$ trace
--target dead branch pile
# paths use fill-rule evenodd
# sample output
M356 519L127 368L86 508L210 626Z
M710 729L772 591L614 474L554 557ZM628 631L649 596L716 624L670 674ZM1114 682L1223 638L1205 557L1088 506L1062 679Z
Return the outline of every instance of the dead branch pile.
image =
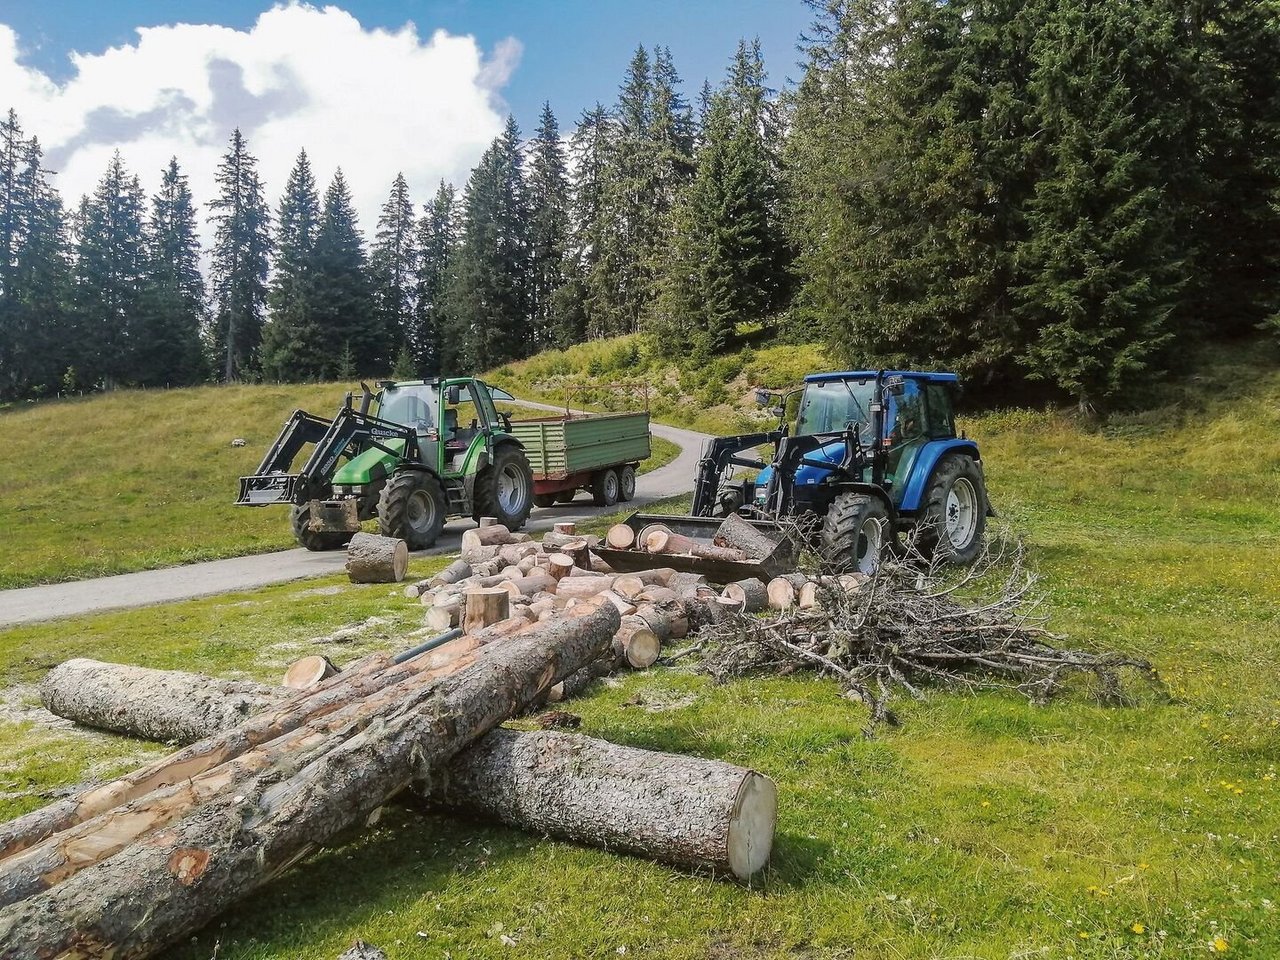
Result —
M837 679L849 698L869 706L873 724L897 721L888 704L897 690L921 700L924 681L959 688L1014 688L1035 702L1048 701L1072 675L1090 675L1096 682L1095 694L1104 702L1123 702L1122 674L1128 669L1154 681L1155 673L1150 662L1113 652L1067 648L1064 637L1048 632L1035 591L1038 577L1028 569L1022 542L1006 536L992 539L978 561L961 572L939 560L925 560L909 544L901 561L883 564L873 576L820 576L791 594L787 577L770 584L771 609L765 617L730 614L702 631L697 645L684 652L701 654L699 669L719 681L754 673L788 673L806 668Z

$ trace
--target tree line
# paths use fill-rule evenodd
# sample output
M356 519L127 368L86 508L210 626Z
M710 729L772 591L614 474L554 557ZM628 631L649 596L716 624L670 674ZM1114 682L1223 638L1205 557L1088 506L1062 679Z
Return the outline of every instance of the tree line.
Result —
M668 49L637 47L612 105L595 104L565 137L549 104L527 141L511 118L458 191L446 182L419 208L398 175L366 245L341 170L321 193L304 150L272 208L248 145L237 130L217 170L217 195L206 207L214 235L207 285L201 276L197 208L175 158L149 201L117 155L94 192L68 214L12 110L0 130L0 398L43 396L62 390L252 378L302 380L384 374L406 377L488 369L547 348L620 333L644 332L658 353L697 364L735 348L744 331L826 342L834 361L852 365L950 367L988 384L1042 380L1089 405L1108 405L1206 340L1280 326L1280 14L1246 0L1142 0L1118 5L1085 0L814 0L799 82L780 93L769 87L759 43L741 42L722 81L689 100Z

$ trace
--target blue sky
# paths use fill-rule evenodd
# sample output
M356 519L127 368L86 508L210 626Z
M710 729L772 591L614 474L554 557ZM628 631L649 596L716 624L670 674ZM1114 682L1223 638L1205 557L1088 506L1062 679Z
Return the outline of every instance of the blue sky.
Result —
M501 94L525 130L531 129L543 100L550 100L560 120L566 126L595 101L611 102L630 54L638 43L670 46L691 99L704 79L719 80L739 38L760 37L773 86L797 75L797 38L812 18L801 0L492 0L347 0L333 4L353 14L365 28L395 29L412 20L424 36L437 28L474 36L486 50L511 35L524 47L519 64ZM260 0L220 0L216 3L185 0L55 0L0 0L0 20L19 34L21 61L60 81L72 74L70 52L98 53L112 46L136 42L136 27L177 23L211 23L247 30L271 3Z

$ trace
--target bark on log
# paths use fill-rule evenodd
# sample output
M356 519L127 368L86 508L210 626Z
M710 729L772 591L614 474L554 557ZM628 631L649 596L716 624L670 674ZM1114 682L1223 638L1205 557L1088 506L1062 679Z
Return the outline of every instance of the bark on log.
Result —
M585 538L575 534L567 535L554 532L545 533L541 542L543 551L571 553L575 550L585 549L589 544ZM566 549L567 546L572 546L573 550Z
M366 822L370 814L414 780L429 782L458 751L534 701L551 686L606 650L621 621L612 605L581 605L575 613L529 628L525 635L492 646L465 668L441 680L411 679L361 703L377 712L353 721L308 749L294 749L260 773L216 795L181 820L72 875L47 891L0 910L0 940L7 960L30 960L59 956L146 957L189 934L300 861L344 829Z
M429 586L438 587L456 583L471 576L473 572L472 568L465 560L456 559L428 581Z
M50 671L40 684L40 696L45 708L59 716L84 717L83 722L97 728L153 740L189 742L217 733L269 708L284 704L289 694L251 682L219 680L197 675L199 683L176 682L171 673L80 658L64 662Z
M638 606L610 589L601 592L598 596L602 597L614 605L622 616L627 616L636 612Z
M495 731L448 768L434 796L460 810L477 811L514 826L570 840L635 853L681 867L725 871L743 881L763 867L769 858L776 819L777 793L772 780L755 772L721 762L654 752L551 731L516 732L503 729Z
M615 578L608 576L590 575L588 576L569 576L558 581L556 588L557 595L569 599L580 599L593 596L611 588Z
M645 669L653 665L660 655L661 641L643 618L633 615L625 615L613 641L614 667L619 668L625 665L635 669Z
M345 568L351 583L390 583L402 581L407 573L408 561L408 548L404 540L359 532L348 542Z
M684 597L693 594L697 588L709 584L705 575L685 572L677 572L667 581L667 586L678 595Z
M728 584L723 591L724 596L742 604L745 613L755 613L765 609L768 604L768 596L765 584L757 579L751 578Z
M469 563L473 564L478 560L482 561L491 559L497 555L501 547L513 542L512 535L508 528L501 524L494 523L465 531L461 539L461 558Z
M658 530L647 535L642 545L647 552L658 554L687 555L701 558L732 562L740 562L746 559L745 553L739 549L706 544L688 537L662 530Z
M606 534L605 540L607 545L612 549L625 550L630 549L636 541L636 532L629 526L625 524L615 524L610 527Z
M728 514L720 525L712 539L713 544L724 547L736 548L744 552L749 559L761 560L769 556L778 547L775 542L754 526L736 514Z
M309 689L339 672L337 667L326 657L319 655L313 655L301 658L293 663L286 671L283 678L282 686L294 690Z
M571 521L557 522L553 523L552 531L557 534L567 536L572 536L576 534L576 523Z
M613 567L593 551L589 551L588 564L587 568L592 572L600 574L608 574L612 575L616 572Z
M554 553L549 555L547 568L551 576L557 581L569 575L575 564L571 556L561 553Z
M461 597L454 597L442 603L438 603L427 609L424 618L424 626L440 631L447 630L460 624L463 606L463 601Z
M688 634L690 626L688 616L681 605L648 604L638 608L636 615L642 619L662 642L684 638Z
M633 545L635 549L643 551L648 551L647 541L650 537L659 533L671 533L670 529L665 524L659 523L645 525L637 534Z
M510 608L510 593L502 587L493 588L480 588L469 591L465 595L463 618L463 628L468 634L507 618Z

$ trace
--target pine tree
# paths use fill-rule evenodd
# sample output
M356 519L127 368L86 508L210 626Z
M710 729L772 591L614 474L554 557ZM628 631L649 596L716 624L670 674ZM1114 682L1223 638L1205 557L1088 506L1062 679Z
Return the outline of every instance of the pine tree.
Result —
M147 277L138 328L140 333L133 346L134 379L142 385L189 385L201 381L207 372L201 337L206 320L204 284L199 265L200 251L193 201L188 182L174 156L163 172L160 190L152 199L152 210L146 233L147 255Z
M345 178L339 168L326 191L314 248L313 301L312 314L324 348L320 368L324 376L339 376L349 367L359 374L384 374L390 371L398 345L388 343L372 321L372 292L362 238ZM350 362L339 360L345 350Z
M306 149L299 152L276 212L276 230L271 281L267 296L269 319L263 330L260 367L267 378L283 381L317 379L322 375L327 351L333 346L324 342L314 316L314 252L320 217L320 201Z
M532 322L532 350L540 350L556 341L569 324L561 318L560 311L565 305L558 292L568 279L569 260L570 194L566 157L557 122L549 103L544 103L539 125L531 150L528 183L528 203L530 211L529 247L530 269L529 293Z
M598 265L608 247L614 229L606 199L612 159L615 148L616 126L605 106L598 103L581 116L570 143L570 154L572 158L571 207L572 232L570 262L566 287L560 292L562 305L557 311L559 323L555 336L556 344L563 347L582 341L589 336L603 336L608 328L608 320L596 306L601 294L592 295L592 291L608 280Z
M513 117L508 119L504 133L494 141L472 173L464 193L461 241L448 295L452 326L441 337L457 354L442 359L451 360L450 369L480 371L529 354L531 348L529 311L528 218L526 191L521 169L520 133Z
M257 161L248 151L247 144L237 128L215 175L220 195L208 204L212 212L209 220L215 227L215 241L212 259L212 289L214 308L213 342L226 382L256 369L258 348L261 340L270 247L270 217L257 171Z
M418 220L417 243L417 267L413 321L409 342L410 355L418 376L429 376L463 368L454 364L455 357L449 352L447 365L442 366L442 354L447 353L441 333L458 329L449 312L448 295L460 233L455 187L442 181L432 201L424 207L423 216Z
M1088 0L1058 0L1034 39L1031 83L1040 138L1039 176L1027 208L1027 238L1018 245L1019 282L1013 292L1024 328L1032 339L1023 359L1034 376L1049 380L1073 394L1086 411L1120 394L1152 368L1172 336L1168 319L1179 294L1181 268L1172 239L1177 216L1165 196L1158 165L1147 154L1153 120L1135 114L1130 76L1142 76L1149 61L1145 43L1154 35L1151 7L1095 4Z
M398 174L379 218L375 241L370 258L370 274L373 290L372 324L379 330L385 356L397 360L413 326L414 294L417 266L414 211L407 182L402 174Z
M109 388L138 381L137 351L146 331L142 321L147 273L147 253L143 222L145 198L137 177L129 175L117 151L92 195L82 200L76 224L77 240L73 293L81 356L76 366L84 381Z

